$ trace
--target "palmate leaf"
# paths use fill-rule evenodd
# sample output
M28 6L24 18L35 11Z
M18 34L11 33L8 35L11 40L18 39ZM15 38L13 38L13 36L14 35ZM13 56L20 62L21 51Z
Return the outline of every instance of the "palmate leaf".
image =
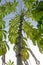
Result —
M25 48L27 46L26 41L25 39L22 39L22 47Z
M32 12L33 14L33 18L37 21L39 21L42 16L43 18L43 12L42 11L38 12L36 12L36 10Z
M28 0L23 0L26 7L30 9L31 7L32 9L33 3L34 2L36 1L34 0L30 0L32 1Z
M30 18L32 17L32 15L30 11L28 9L25 13L25 17Z
M7 49L9 50L10 49L9 46L5 40L4 43L5 44Z
M29 17L37 21L39 21L42 16L43 18L43 1L40 1L40 2L37 0L30 0L32 1L27 0L23 0L25 5L26 5L27 10L25 14L25 16L29 18Z
M5 21L3 21L0 17L0 30L2 27L5 28Z
M37 40L37 44L40 52L43 53L43 18L41 18L38 22L37 28L38 27L39 34L38 37L40 34L39 40Z
M2 54L2 49L0 47L0 57Z
M38 10L36 11L43 11L43 1L40 1L36 9Z
M2 31L3 34L2 34L4 38L5 40L6 38L7 31L5 30Z
M29 37L32 41L34 46L35 44L36 46L36 44L40 39L41 35L38 30L39 29L35 29L29 22L24 22L23 27L23 29L27 36L28 39Z
M35 45L37 44L38 47L40 52L43 53L43 35L40 35L42 34L38 31L40 30L35 29L37 30L33 29L32 35L34 35L29 38L32 40L34 46ZM33 34L33 32L34 32L34 33Z
M0 28L0 39L4 37L5 40L6 38L6 33L8 33L4 30L1 30Z
M9 40L11 43L16 43L16 38L17 38L18 34L17 34L18 33L17 31L14 31L14 33L13 32L12 33L9 33L9 36L8 36ZM14 30L14 29L13 29Z
M3 38L3 36L6 40L6 31L2 29L6 28L5 27L5 20L4 22L1 18L0 20L0 42Z
M14 65L14 62L10 60L8 60L10 61L4 64L6 65Z
M20 16L17 15L14 19L11 20L9 24L10 28L9 29L9 33L8 38L9 36L9 41L12 43L16 43L16 39L18 35L18 31L19 25L20 20L19 22Z
M23 25L23 29L26 34L29 39L31 34L32 33L33 27L29 22L24 22Z
M2 40L2 36L3 38L2 33L2 32L0 30L0 40Z
M40 30L35 30L34 28L33 32L34 30L34 34L32 31L33 38L31 35L31 39L33 43L33 45L36 45L36 43L38 47L40 52L42 53L43 51L43 35L40 35L42 34L38 31Z
M35 9L34 8L32 12L33 18L37 21L39 21L42 16L43 18L43 1L40 1L38 5ZM37 4L36 3L36 5L37 5Z
M16 39L18 35L17 32L8 36L9 40L11 43L11 44L15 43L16 45Z
M26 14L25 12L25 16L29 18L33 18L33 15L32 15L34 8L35 10L39 2L37 1L39 0L30 0L32 1L28 0L23 0L24 2L24 4L27 9ZM35 18L35 17L34 16L34 18Z
M39 39L37 44L40 52L43 53L43 38L40 39L40 41Z
M37 26L39 30L40 34L43 34L43 18L41 18L38 22Z
M30 37L31 40L31 39L34 45L36 45L36 42L38 46L40 51L43 52L43 45L40 44L40 42L38 43L38 41L40 41L41 36L43 38L43 23L41 24L41 21L43 22L43 1L38 2L38 1L36 3L33 3L33 6L31 7L31 9L28 10L28 12L26 13L26 17L30 17L37 21L37 22L40 21L40 25L38 26L38 30L37 29L32 29L32 31L29 32L28 29L30 28L24 25L25 27L24 29L25 29L26 34L29 35L28 38ZM25 5L26 5L26 2L25 2ZM27 8L30 8L27 6ZM26 1L26 0L23 0ZM28 28L28 29L25 28ZM30 12L30 11L32 11ZM27 1L28 1L28 0ZM31 1L30 1L31 2ZM27 2L28 3L28 2ZM29 16L30 15L30 16ZM41 19L42 18L42 19ZM41 19L41 20L40 19ZM31 29L30 30L31 30ZM30 33L30 34L29 34Z
M18 3L16 1L14 2L7 2L4 4L0 6L0 13L1 17L4 17L6 15L12 13L10 12L15 12L16 8L16 7Z
M35 46L37 42L40 38L41 37L40 34L37 29L33 29L32 34L31 32L30 38L32 41ZM33 32L34 32L34 33L33 34Z
M16 15L15 18L12 19L9 24L10 26L14 26L18 24L20 21L20 16L18 15Z
M0 41L0 57L4 52L4 55L7 51L6 46L4 42L5 41Z
M21 51L22 57L22 61L27 61L25 60L29 59L29 54L27 50L26 49L22 49L22 53Z
M9 47L6 41L0 41L0 56L4 53L5 55L7 51L7 47L9 51Z

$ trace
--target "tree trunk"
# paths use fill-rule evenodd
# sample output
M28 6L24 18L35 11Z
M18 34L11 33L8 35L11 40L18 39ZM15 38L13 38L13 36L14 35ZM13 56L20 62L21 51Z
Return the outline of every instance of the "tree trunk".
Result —
M5 65L5 54L3 54L2 57L2 65Z
M16 54L17 58L17 65L23 65L22 62L22 58L21 54L22 48L21 49L22 42L21 44L22 34L22 26L23 18L23 14L21 14L20 18L20 22L19 26L18 35L17 42L18 40L17 44L18 50Z

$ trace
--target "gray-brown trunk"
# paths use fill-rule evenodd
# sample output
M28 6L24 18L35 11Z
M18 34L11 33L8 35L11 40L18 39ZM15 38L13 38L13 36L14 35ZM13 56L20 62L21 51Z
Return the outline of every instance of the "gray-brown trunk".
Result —
M17 42L18 40L17 45L18 49L17 53L16 57L17 55L17 65L23 65L22 62L22 58L21 54L22 48L21 49L22 42L21 44L22 34L22 28L23 16L22 17L23 13L20 17L20 22L19 26L18 35Z
M2 65L5 65L5 54L3 54L2 57Z

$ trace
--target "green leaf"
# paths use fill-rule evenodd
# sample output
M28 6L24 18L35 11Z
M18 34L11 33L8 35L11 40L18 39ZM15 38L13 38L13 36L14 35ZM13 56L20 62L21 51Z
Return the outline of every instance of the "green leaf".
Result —
M22 55L22 60L25 61L28 59L29 59L29 54L27 50L25 49L23 49L21 53Z
M5 41L0 41L0 56L4 53L5 55L7 51Z
M37 6L37 4L36 3L37 7L36 8L32 10L33 18L37 21L41 20L39 19L43 17L43 1L40 1Z
M4 64L6 65L14 65L14 62L10 60L6 63Z
M5 23L1 18L0 21L0 30L2 27L5 28Z
M0 1L1 3L1 0Z
M10 26L9 29L9 33L8 38L9 36L9 41L12 43L16 43L16 39L18 35L18 31L19 25L20 20L19 22L20 18L21 17L17 15L15 18L10 21L9 26Z
M0 13L2 14L0 14L3 18L5 15L12 13L10 12L15 12L17 4L19 3L15 1L16 2L7 2L4 4L0 6Z
M24 22L23 25L23 29L26 34L29 39L31 34L32 33L33 27L29 22Z
M9 50L10 49L9 46L5 40L4 43L8 49Z
M22 46L24 49L27 45L25 40L23 38L22 40Z
M2 54L2 49L0 47L0 57Z
M0 38L1 40L4 36L4 39L6 39L6 33L8 33L4 30L0 29Z

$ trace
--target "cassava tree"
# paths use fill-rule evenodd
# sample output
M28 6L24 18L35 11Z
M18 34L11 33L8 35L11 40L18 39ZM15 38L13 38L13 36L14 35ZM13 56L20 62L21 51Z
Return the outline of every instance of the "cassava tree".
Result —
M10 13L11 11L12 13L12 8L11 10L10 6L13 6L13 9L16 5L16 2L15 4L13 3L9 4L11 3L6 1L4 4L1 3L0 8L0 56L2 56L2 65L5 65L5 55L7 51L7 47L9 51L9 47L7 43L6 38L7 31L4 29L6 28L5 25L6 24L4 20L3 19L5 16L6 15ZM15 10L14 8L13 10ZM1 2L2 0L0 1Z
M24 2L24 9L23 8L20 14L17 14L11 21L9 21L9 32L8 33L10 34L8 36L10 43L14 44L14 48L13 48L16 53L16 57L17 57L17 65L23 65L22 61L25 63L25 65L29 63L27 63L27 60L29 58L29 51L32 55L35 60L37 65L39 65L40 64L36 57L35 57L34 53L32 51L30 48L27 48L27 44L26 43L28 37L30 40L32 40L33 43L33 45L36 45L37 44L38 47L40 52L43 53L43 1L33 0L30 1L30 0L22 0ZM16 8L15 8L17 6L18 3L15 0L13 2L8 2L5 0L6 2L4 5L0 6L0 13L1 13L0 18L1 19L1 16L3 17L3 14L4 16L10 14L11 12L15 12L15 10ZM29 20L28 21L26 21L25 16L26 18L32 18L33 20L37 21L38 24L37 24L37 29L33 27L33 25L31 25L31 22L29 22ZM27 35L27 37L24 36L23 34L26 34ZM0 28L3 29L3 28ZM25 8L27 8L25 9ZM26 9L28 9L26 10ZM40 22L42 22L40 23ZM2 36L2 37L4 37ZM0 36L1 37L1 36ZM1 39L0 39L1 40Z
M20 16L17 16L15 18L11 20L11 22L10 22L10 28L9 28L9 39L11 43L15 43L14 49L16 49L16 53L17 55L16 56L17 56L17 65L22 65L21 61L26 61L28 59L29 56L29 53L27 52L27 49L26 46L27 46L25 41L26 41L26 38L24 38L23 34L21 34L22 33L22 31L27 34L26 35L27 35L27 38L30 38L35 46L37 42L37 43L39 50L41 50L41 52L42 52L41 48L43 49L42 47L42 44L41 47L39 45L41 44L39 43L40 39L41 38L40 35L42 34L40 33L38 26L36 30L34 27L32 27L32 25L29 23L29 21L27 23L26 20L24 20L24 17L32 18L33 20L39 21L41 16L43 16L43 14L41 15L41 13L43 13L43 11L40 13L40 14L38 14L39 11L37 12L38 8L39 7L40 10L42 4L40 5L41 1L40 2L38 0L31 0L32 1L24 0L24 2L27 8L27 11L26 12L25 11L23 12L22 10L21 15ZM34 57L35 60L37 65L38 64L39 65L39 61L36 58L31 50L31 49L29 50L33 57ZM20 56L22 57L23 56L22 60L19 59L20 58ZM25 52L27 55L24 54L24 52ZM25 45L23 46L24 43L25 43ZM24 43L23 43L23 40L24 40ZM21 38L20 40L19 38ZM18 47L16 48L16 46ZM43 26L43 23L42 26ZM19 29L22 28L22 29ZM23 16L21 17L21 16ZM22 22L20 23L20 22ZM15 26L15 25L17 25ZM11 30L11 29L13 29ZM33 33L33 32L35 32ZM38 37L36 38L36 37ZM14 39L16 39L14 40ZM17 43L19 43L17 44ZM22 51L24 51L22 52ZM24 55L26 55L24 56ZM36 15L37 15L37 16ZM41 15L41 16L40 15ZM39 25L39 24L38 24ZM18 32L19 32L19 33ZM18 34L17 33L18 33ZM40 34L39 33L40 33ZM21 34L21 35L20 34ZM39 36L38 35L39 35ZM21 40L22 40L22 41ZM23 54L23 55L22 55ZM19 60L18 59L19 59Z
M9 50L9 47L6 40L6 33L7 33L5 29L4 31L5 26L5 22L1 19L0 20L0 56L2 56L2 65L5 65L5 55L7 51L7 47Z
M5 22L3 21L4 13L3 12L4 8L1 8L2 6L0 8L0 56L2 56L2 65L5 65L5 55L7 51L7 47L9 50L9 47L7 43L6 38L7 31L5 29Z

